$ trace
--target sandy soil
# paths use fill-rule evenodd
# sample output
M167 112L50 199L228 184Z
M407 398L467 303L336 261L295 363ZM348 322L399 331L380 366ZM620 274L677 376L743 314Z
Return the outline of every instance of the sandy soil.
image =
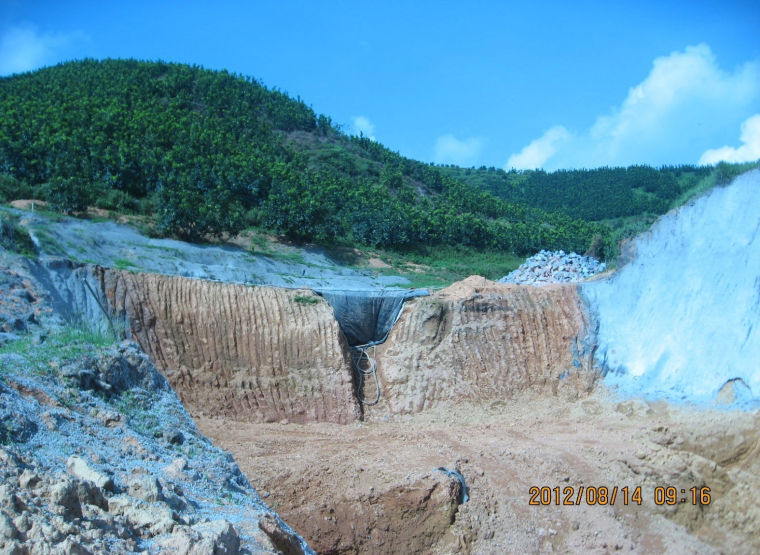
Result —
M373 553L410 552L409 543L401 545L393 538L426 535L424 544L415 544L415 552L456 553L537 552L740 553L760 551L760 509L752 493L759 491L758 435L760 414L698 409L616 398L599 391L586 398L575 400L535 393L486 405L463 405L370 423L256 424L210 419L197 419L200 429L222 447L231 451L256 490L320 553ZM397 509L407 501L405 495L440 466L459 469L468 482L470 501L459 505L450 527L425 529L407 517L411 512ZM575 503L580 486L618 488L615 504L588 504L585 493L579 505L554 504L531 506L531 486L561 488L560 501L564 501L565 488L572 488ZM685 503L662 507L655 504L655 487L674 486ZM690 487L710 487L710 505L692 504ZM641 487L641 505L632 500L637 486ZM628 505L624 500L623 486L629 488Z

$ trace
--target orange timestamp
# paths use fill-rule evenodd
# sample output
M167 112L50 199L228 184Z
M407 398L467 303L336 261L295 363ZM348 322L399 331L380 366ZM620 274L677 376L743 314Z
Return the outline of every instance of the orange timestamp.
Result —
M619 500L625 505L633 504L641 505L645 498L642 492L642 486L621 487L615 486L566 486L562 487L532 486L529 489L529 505L539 506L556 505L572 506L585 504L590 506L597 505L613 505ZM710 488L705 486L686 488L679 488L675 486L659 486L652 489L651 498L655 505L661 506L666 505L688 504L705 506L711 504L711 497Z

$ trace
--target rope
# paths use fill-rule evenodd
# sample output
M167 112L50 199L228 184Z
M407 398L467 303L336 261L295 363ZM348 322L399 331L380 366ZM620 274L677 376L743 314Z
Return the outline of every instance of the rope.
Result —
M361 404L371 406L378 403L381 395L381 389L377 373L377 364L375 358L375 344L371 345L363 345L351 347L351 358L358 377L357 384L357 398ZM364 381L367 376L373 376L375 382L376 392L374 400L368 401L365 399L363 389L364 385ZM372 348L372 357L367 351Z

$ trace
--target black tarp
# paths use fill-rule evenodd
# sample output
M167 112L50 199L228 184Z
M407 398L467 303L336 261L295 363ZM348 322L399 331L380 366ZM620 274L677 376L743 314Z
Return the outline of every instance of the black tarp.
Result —
M425 289L405 290L371 290L367 291L353 290L315 290L316 293L324 297L332 308L336 318L350 346L366 345L380 343L384 341L398 317L406 299L413 297L429 295L429 291Z

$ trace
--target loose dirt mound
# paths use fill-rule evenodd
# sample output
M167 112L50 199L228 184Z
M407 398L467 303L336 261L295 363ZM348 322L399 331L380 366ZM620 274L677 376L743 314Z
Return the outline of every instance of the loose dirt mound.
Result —
M309 291L225 284L184 278L142 274L96 268L95 273L108 300L110 312L127 314L133 336L168 379L193 416L207 414L245 421L319 421L348 422L360 416L353 392L351 372L339 328L327 303Z
M365 409L365 414L373 416L413 413L442 404L451 404L464 400L484 400L510 397L528 388L539 387L555 394L561 389L575 393L589 391L596 375L590 368L591 346L586 343L589 322L575 285L559 285L536 288L495 283L479 276L473 276L433 295L408 301L400 318L385 343L377 347L378 374L383 394L380 404Z

